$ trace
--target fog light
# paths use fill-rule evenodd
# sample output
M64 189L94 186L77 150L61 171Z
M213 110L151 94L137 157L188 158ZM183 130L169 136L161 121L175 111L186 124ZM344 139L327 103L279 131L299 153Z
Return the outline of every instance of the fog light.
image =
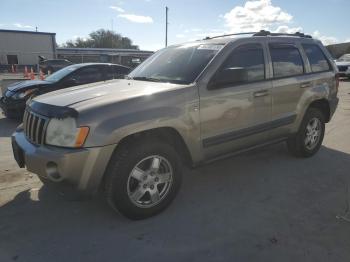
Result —
M55 182L58 182L63 180L63 177L59 174L57 166L57 164L53 162L48 162L46 166L46 172L49 179Z

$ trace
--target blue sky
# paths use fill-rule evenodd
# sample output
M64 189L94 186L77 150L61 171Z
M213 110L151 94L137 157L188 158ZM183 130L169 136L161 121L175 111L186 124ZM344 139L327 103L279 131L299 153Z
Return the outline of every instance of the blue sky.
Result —
M78 37L87 37L90 32L102 28L111 29L113 23L113 29L117 32L132 39L141 49L150 50L156 50L164 46L165 17L165 6L169 6L169 44L178 43L201 38L207 35L215 35L223 33L268 29L272 31L285 32L302 31L320 39L326 44L339 42L350 41L350 32L347 27L349 23L350 1L346 0L256 0L252 1L238 0L124 0L58 0L54 1L42 0L15 0L7 1L1 0L0 5L1 14L0 19L0 29L34 30L37 25L39 31L56 32L57 43L61 44L68 40Z

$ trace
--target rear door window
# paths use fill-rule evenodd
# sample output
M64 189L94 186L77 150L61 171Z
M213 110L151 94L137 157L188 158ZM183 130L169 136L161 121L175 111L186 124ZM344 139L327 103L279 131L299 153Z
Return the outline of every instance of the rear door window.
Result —
M85 84L95 82L102 81L102 74L98 67L89 67L87 68L83 68L79 70L77 71L79 72L74 73L71 78L74 78L78 85L79 84Z
M274 78L279 78L290 77L300 75L304 73L304 66L302 58L298 48L291 45L279 44L270 44L269 46L273 67Z
M311 71L314 72L330 71L330 65L325 55L319 46L318 46L314 44L302 44L303 48L308 58L311 67Z
M122 78L130 72L130 69L125 67L120 66L116 66L112 65L110 66L106 66L106 80L114 79L118 79Z

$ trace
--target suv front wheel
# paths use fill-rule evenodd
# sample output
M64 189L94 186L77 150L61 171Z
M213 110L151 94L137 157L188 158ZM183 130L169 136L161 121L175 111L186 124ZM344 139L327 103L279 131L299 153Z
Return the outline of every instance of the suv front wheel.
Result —
M298 132L287 140L287 145L289 150L294 156L301 157L310 157L317 153L321 146L323 141L325 130L325 118L323 112L316 108L309 108L306 113L300 127Z
M116 152L112 158L106 174L105 187L108 203L115 209L130 219L143 219L158 214L168 206L176 196L181 183L181 163L175 150L169 144L153 140L147 142L135 143L123 145L121 149Z

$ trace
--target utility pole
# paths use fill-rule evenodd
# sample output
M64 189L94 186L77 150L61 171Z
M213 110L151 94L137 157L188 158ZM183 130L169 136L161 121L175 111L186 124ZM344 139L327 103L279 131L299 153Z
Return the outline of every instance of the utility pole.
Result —
M169 9L166 5L166 24L165 39L165 47L167 47L168 43L168 9Z

